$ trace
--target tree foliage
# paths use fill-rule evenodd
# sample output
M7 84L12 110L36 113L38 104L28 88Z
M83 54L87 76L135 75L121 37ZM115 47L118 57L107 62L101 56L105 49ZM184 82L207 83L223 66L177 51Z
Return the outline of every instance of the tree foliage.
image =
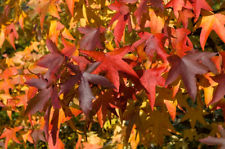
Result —
M1 51L0 68L0 114L2 118L0 128L0 145L4 148L31 148L35 147L40 148L89 148L121 148L125 147L138 148L155 148L159 146L181 148L202 148L208 145L219 145L222 149L224 145L225 87L225 54L224 50L225 34L225 3L221 0L0 0L0 47Z

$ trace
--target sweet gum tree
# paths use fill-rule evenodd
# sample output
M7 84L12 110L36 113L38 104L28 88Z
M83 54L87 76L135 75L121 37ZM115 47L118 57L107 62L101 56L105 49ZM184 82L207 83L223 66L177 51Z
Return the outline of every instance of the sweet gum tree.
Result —
M1 50L0 69L0 105L1 109L0 136L2 148L88 148L164 148L196 148L217 147L208 145L215 145L224 148L224 142L225 132L224 127L225 101L224 97L225 93L225 43L225 2L221 0L0 0L0 46Z

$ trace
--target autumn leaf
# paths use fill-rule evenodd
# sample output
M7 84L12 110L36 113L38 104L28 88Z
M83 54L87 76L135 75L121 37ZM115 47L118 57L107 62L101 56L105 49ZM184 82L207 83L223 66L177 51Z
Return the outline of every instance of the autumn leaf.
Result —
M119 75L118 71L121 71L136 77L138 78L137 74L136 73L129 64L122 60L123 56L130 50L130 47L123 47L125 48L116 49L113 51L106 54L102 53L104 52L90 51L80 50L80 52L93 58L97 61L101 63L100 64L93 73L107 72L106 73L106 77L113 83L116 88L117 91L119 91L119 84L120 86L119 79Z
M162 10L164 9L164 5L162 4L164 4L163 0L156 0L158 1L152 0L140 0L140 2L135 12L134 13L135 17L136 15L137 22L140 26L142 20L146 13L148 13L148 7L149 5L154 8L156 8Z
M110 25L112 25L117 19L118 21L114 29L115 42L118 48L123 35L126 24L128 24L128 29L130 32L132 28L131 25L130 14L129 7L123 3L116 1L108 7L112 10L116 10L116 13L112 18L109 24Z
M165 80L161 75L165 70L164 66L159 68L155 68L149 69L145 71L144 71L143 75L140 79L140 81L142 84L146 89L150 95L149 96L149 101L152 109L152 111L155 103L155 93L156 95L155 91L156 85L163 86L164 86Z
M95 28L85 27L81 27L77 29L80 31L78 32L82 32L80 33L85 34L81 40L80 41L80 47L81 49L90 50L95 50L97 48L102 49L103 47L101 43L100 36L100 34L104 32L105 29L103 27Z
M16 135L16 131L17 132L23 128L22 126L18 126L20 127L9 128L5 128L2 134L1 133L0 139L5 138L6 138L5 143L5 148L7 149L8 142L11 140L15 141L17 143L21 144L21 142L17 139Z
M208 10L208 11L212 11L212 9L208 3L204 0L191 0L193 8L195 15L195 21L194 19L195 23L198 19L200 15L201 9Z
M56 6L56 2L54 1L49 0L43 1L37 0L39 1L34 0L30 0L28 4L28 6L29 6L34 9L34 13L38 13L40 17L40 22L41 28L43 31L43 26L46 14L48 13L57 18L60 19L60 17L58 13L57 7Z
M62 33L62 37L63 37L70 40L76 40L74 38L70 33L68 29L64 28L63 32Z
M14 43L16 38L17 40L19 36L17 32L14 24L12 23L6 27L6 31L7 39L14 49L16 50L15 43Z
M221 13L217 13L215 14L211 12L206 12L200 21L199 23L200 25L198 26L202 28L200 36L200 43L203 50L204 50L205 45L209 35L212 30L214 30L223 42L225 42L225 36L224 38L225 30L225 26L224 28L225 20L225 16Z
M44 141L45 143L46 140L43 134L43 130L37 129L36 129L32 131L31 135L33 139L35 145L36 144L37 144L39 140Z
M64 60L64 58L60 52L59 51L57 47L53 41L49 39L47 39L46 42L48 48L50 52L50 53L42 57L37 63L37 65L47 68L48 68L48 72L45 74L46 80L47 78L50 83L54 77L56 77L55 75L59 69L62 64Z
M181 0L170 0L166 5L165 7L167 8L172 7L173 9L174 14L177 19L179 16L179 11L183 10L181 9L183 8L192 9L192 6L190 2L189 1Z
M172 101L168 100L164 100L164 104L165 104L167 108L172 120L174 121L176 117L176 103L175 103Z
M138 24L141 24L141 18L145 15L142 15L148 12L148 7L147 6L148 0L141 0L136 11L134 13L135 17L136 16Z
M28 101L28 105L25 112L25 115L29 114L33 114L37 112L37 111L41 111L40 112L44 110L45 106L49 100L51 96L52 92L52 88L50 87L48 88L46 88L42 90L33 98Z
M104 124L106 120L107 114L110 118L111 117L111 113L115 113L113 114L117 115L114 106L113 108L113 104L115 107L115 98L112 93L111 91L109 91L102 93L93 103L93 109L94 113L97 113L98 120L101 127L103 127Z
M40 79L31 79L27 81L26 82L27 85L35 87L39 89L45 89L46 88L48 84L46 80Z
M76 73L76 75L72 75L68 80L67 82L63 83L61 89L60 93L66 93L73 88L74 85L80 81L80 84L78 89L79 93L79 98L80 106L83 112L87 115L89 115L89 113L92 109L92 100L95 98L93 94L92 93L89 83L90 82L94 84L98 84L104 87L106 87L113 88L114 86L104 77L99 75L93 74L90 73L93 71L98 67L99 63L95 63L91 65L83 72L80 71L79 67L77 67L77 65L70 64L68 65L71 70Z
M58 21L54 20L52 21L51 21L49 29L49 35L48 33L50 40L51 38L51 42L52 40L57 46L58 42L58 38L62 29L65 28L63 27L65 26Z
M150 20L149 24L151 29L151 33L153 34L158 33L162 33L162 28L163 30L165 21L162 14L161 13L157 13L157 11L155 11L152 9L149 10L149 15L151 19Z
M195 98L197 94L196 80L195 76L198 74L203 74L209 71L209 70L213 71L217 70L216 69L213 63L210 58L215 55L215 53L205 52L193 52L195 53L190 53L181 58L175 55L169 57L168 60L169 62L172 66L168 74L168 77L166 81L165 85L169 85L170 84L177 79L179 75L180 75L187 90L192 99L195 100ZM202 63L198 62L201 61L202 61Z
M161 33L153 34L152 34L145 32L142 34L141 35L141 39L137 41L134 43L133 44L131 48L133 50L139 46L140 45L144 43L145 47L145 52L150 59L151 62L154 56L155 52L161 57L164 62L168 62L167 61L168 54L165 51L164 46L164 42L163 42L165 38L166 37L162 34Z
M179 11L179 15L178 22L182 22L182 23L185 29L186 28L188 27L188 23L189 19L194 17L194 15L190 9L186 9L184 7L182 11Z
M173 28L172 33L172 34L174 38L171 39L172 43L172 46L175 50L176 55L180 56L181 57L182 57L187 54L186 53L187 51L191 51L193 48L192 42L191 41L188 37L188 36L191 32L187 29L183 28L179 28L175 30Z
M62 37L61 40L62 38L62 42L64 46L64 47L61 51L62 55L63 53L64 55L69 57L72 56L76 49L76 48L75 44L73 44L70 42L69 42Z
M66 0L66 3L72 16L74 15L74 0Z
M31 135L32 131L30 130L28 131L24 134L23 133L22 137L25 143L28 141L31 143L34 143L32 138Z
M213 76L213 80L217 82L218 84L218 85L215 90L213 95L213 99L212 100L209 104L213 104L219 101L224 97L225 93L225 87L224 89L225 85L224 87L225 81L225 74L220 74L218 75L214 77Z
M18 71L16 67L10 67L6 69L0 74L0 78L2 81L0 83L1 84L3 85L0 85L0 89L3 90L5 90L3 91L7 94L9 93L9 89L12 89L14 85L11 79L9 79L13 76L17 75L18 73Z

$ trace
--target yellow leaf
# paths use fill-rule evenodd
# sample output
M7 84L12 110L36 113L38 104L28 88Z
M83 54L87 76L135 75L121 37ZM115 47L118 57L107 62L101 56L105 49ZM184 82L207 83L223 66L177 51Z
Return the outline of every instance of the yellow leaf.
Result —
M60 30L63 29L64 26L59 22L54 20L55 21L51 21L50 25L49 34L50 39L57 44L58 42L58 37L60 33Z
M57 8L55 4L53 3L52 2L49 6L48 11L49 14L59 19L60 19L60 16L59 16Z
M112 41L108 42L105 44L106 48L110 50L110 51L114 51L114 49L111 42Z
M213 96L213 92L214 88L211 86L205 88L202 90L204 90L205 104L208 105L211 101Z
M83 4L82 9L82 11L85 21L88 22L87 12L85 4Z

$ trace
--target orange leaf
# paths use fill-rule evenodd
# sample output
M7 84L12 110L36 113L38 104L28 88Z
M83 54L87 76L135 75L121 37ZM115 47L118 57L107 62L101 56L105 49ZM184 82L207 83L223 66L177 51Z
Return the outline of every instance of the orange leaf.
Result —
M205 104L208 105L212 100L213 96L213 92L214 88L211 86L208 87L203 89L204 91L205 100Z
M19 140L18 140L16 136L16 132L17 132L23 128L22 126L18 126L20 127L10 128L5 128L4 131L0 137L0 139L5 138L6 138L5 143L5 148L7 149L7 147L9 140L12 140L16 142L17 143L21 144Z
M67 5L72 16L74 15L74 0L66 0Z
M176 116L176 104L172 101L168 100L164 100L164 102L167 108L172 120L174 121Z
M63 33L62 31L62 36L67 39L71 40L75 40L68 30L69 29L64 28Z
M224 28L225 20L225 15L224 15L220 13L215 14L211 12L208 12L207 14L203 16L200 23L200 27L202 28L200 36L200 43L203 50L206 43L208 37L212 30L214 30L224 43L225 41L225 26Z

